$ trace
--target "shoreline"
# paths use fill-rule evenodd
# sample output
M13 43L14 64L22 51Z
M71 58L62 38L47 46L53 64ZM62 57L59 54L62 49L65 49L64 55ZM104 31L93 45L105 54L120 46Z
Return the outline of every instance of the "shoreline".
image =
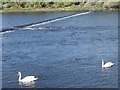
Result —
M86 10L54 10L50 9L52 10L6 10L8 11L4 10L0 10L0 13L11 13L9 12L13 13L17 12L15 13L20 12L53 12L66 11L88 11Z
M35 13L39 13L52 12L80 12L93 11L104 11L102 12L106 11L111 12L120 11L118 10L89 10L85 9L87 10L10 10L6 11L4 10L0 10L1 15L2 14L7 13L31 13L29 12Z
M25 13L29 12L27 13L31 12L35 13L34 12L38 13L36 12L42 12L40 13L45 12L66 12L73 11L77 11L79 10L10 10L8 11L0 10L0 13ZM81 12L82 12L84 11L79 11ZM87 11L86 9L85 11Z
M18 9L14 10L16 9L8 9L8 8L4 10L0 10L0 13L21 13L34 12L61 12L59 11L63 12L76 11L82 12L89 11L118 11L116 10L107 10L103 8L46 8L32 9L23 8L21 9L22 8Z
M49 12L64 11L116 11L120 10L119 3L120 2L90 2L88 1L84 2L86 1L80 2L56 2L52 1L50 2L37 2L33 3L27 2L19 2L13 1L15 2L10 3L12 2L1 2L0 5L0 13L8 13L12 12L10 13L21 12Z

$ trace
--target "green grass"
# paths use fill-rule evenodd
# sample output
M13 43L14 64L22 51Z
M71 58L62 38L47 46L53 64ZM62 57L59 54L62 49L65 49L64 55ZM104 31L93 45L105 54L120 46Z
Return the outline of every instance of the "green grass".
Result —
M3 10L7 11L12 10L34 10L34 8L4 8Z
M87 10L98 11L107 10L103 8L79 8L69 7L62 9L64 8L37 8L35 9L31 7L32 8L5 8L2 10L6 12L9 11L13 11L11 10L16 11L18 11L19 13L19 10L23 11L21 10L26 11L31 10L36 11L34 10L38 11L36 10L40 11L38 10L43 11L63 11L61 10L66 11L86 11Z

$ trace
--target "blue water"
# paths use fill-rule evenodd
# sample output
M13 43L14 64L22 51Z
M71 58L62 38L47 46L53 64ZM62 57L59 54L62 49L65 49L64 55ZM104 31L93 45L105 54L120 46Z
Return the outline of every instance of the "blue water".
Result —
M37 28L41 27L47 29L39 30L17 30L12 32L4 33L2 36L2 54L3 52L2 61L2 68L3 66L2 73L3 73L2 80L2 84L4 88L23 88L21 87L36 88L118 88L118 27L118 23L117 12L91 12L91 13L54 22L43 25L34 26L33 28ZM73 13L75 12L59 12L57 13L38 13L24 14L22 13L17 15L15 14L3 14L4 20L3 27L10 26L25 24L31 22L48 19L54 17L62 16ZM35 83L31 83L29 86L23 85L19 85L18 81L18 77L16 75L18 71L22 71L22 77L29 75L34 75L39 78ZM101 59L104 58L106 62L110 61L116 63L113 67L106 69L101 69ZM11 17L15 17L11 20Z

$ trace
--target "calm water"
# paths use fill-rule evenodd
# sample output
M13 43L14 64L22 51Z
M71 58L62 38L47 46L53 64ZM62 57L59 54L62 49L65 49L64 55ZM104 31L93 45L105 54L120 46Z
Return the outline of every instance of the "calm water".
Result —
M2 35L3 55L2 59L3 73L2 82L4 88L16 88L29 87L34 88L32 87L39 88L118 88L118 32L117 25L118 23L117 12L91 12L91 13L84 15L66 19L51 23L43 25L35 26L36 27L42 27L48 29L38 30L17 30L13 32L6 33ZM46 20L50 18L67 15L73 13L77 12L61 12L59 13L32 13L24 14L26 13L16 14L3 14L3 27L8 27L6 26L12 27L15 25L19 25L42 20ZM18 77L16 75L18 71L22 71L22 77L29 75L34 75L39 78L35 83L31 83L28 85L19 85L18 81ZM104 69L101 68L101 59L104 58L106 62L110 61L116 63L112 68Z

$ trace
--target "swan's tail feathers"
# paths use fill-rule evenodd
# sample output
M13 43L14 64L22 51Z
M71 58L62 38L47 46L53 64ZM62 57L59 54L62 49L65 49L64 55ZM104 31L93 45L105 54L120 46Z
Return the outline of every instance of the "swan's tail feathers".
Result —
M111 64L114 65L114 63Z
M34 80L37 80L39 78L34 78Z

